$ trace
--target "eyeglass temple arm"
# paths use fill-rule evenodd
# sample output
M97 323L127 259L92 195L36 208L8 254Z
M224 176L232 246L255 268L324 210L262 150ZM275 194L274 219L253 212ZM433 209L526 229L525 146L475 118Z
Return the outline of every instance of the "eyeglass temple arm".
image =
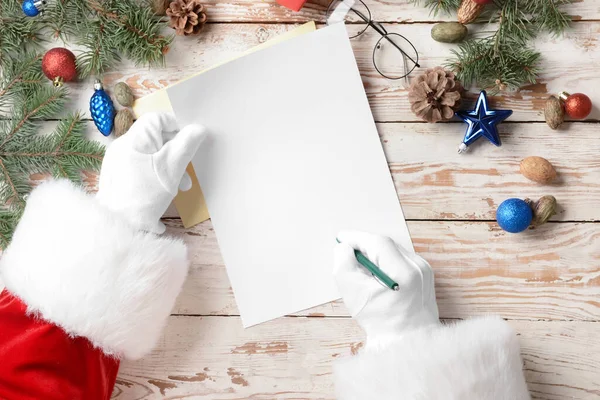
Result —
M386 32L381 29L359 11L351 7L350 9L361 18L365 22L382 36L396 48L406 57L414 63L416 67L420 67L419 63L412 58L407 54L393 41L388 37Z

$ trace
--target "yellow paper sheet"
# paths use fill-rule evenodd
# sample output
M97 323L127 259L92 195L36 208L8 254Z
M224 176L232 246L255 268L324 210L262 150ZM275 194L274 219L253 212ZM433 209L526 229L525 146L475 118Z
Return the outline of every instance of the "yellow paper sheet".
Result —
M187 166L187 171L192 181L192 188L185 192L180 191L174 199L174 203L183 223L184 227L188 228L204 221L210 218L203 194L191 163ZM132 107L136 118L148 112L173 112L171 104L166 90L164 88L137 100ZM268 41L250 49L231 59L218 64L210 68L193 75L174 84L175 85L179 84L197 75L251 53L274 45L298 36L315 31L316 27L314 22L308 22L293 30L284 33Z

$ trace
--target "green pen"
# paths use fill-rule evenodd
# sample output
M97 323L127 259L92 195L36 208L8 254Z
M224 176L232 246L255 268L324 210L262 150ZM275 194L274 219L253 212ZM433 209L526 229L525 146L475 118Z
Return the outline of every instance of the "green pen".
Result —
M363 266L377 279L387 287L392 290L397 291L399 290L399 285L379 268L379 267L372 262L360 251L355 249L354 252L356 258L359 263ZM335 238L337 242L340 243L339 239Z

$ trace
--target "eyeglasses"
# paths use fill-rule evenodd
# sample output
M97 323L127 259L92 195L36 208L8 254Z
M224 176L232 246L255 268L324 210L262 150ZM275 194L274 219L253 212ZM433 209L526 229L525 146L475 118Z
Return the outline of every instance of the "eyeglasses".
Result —
M406 78L416 67L420 67L418 52L412 43L403 36L397 33L389 33L381 23L372 20L372 16L370 11L366 4L361 0L333 0L330 4L327 11L327 24L329 25L341 22L347 22L352 23L357 22L365 25L359 27L358 32L350 36L351 40L361 35L370 27L380 34L381 38L377 41L373 50L372 62L375 68L379 74L388 79L395 80Z

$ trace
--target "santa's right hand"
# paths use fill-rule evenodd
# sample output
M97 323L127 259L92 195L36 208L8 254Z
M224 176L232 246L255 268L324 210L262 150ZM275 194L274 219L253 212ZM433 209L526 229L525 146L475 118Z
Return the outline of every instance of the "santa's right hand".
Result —
M334 276L341 295L350 313L364 330L367 335L367 346L403 336L408 331L439 323L439 318L435 295L433 271L427 262L419 256L403 248L387 237L361 232L344 231L339 233L337 238L340 243L335 246ZM393 280L399 285L399 290L395 291L382 284L363 266L357 261L354 250L359 250Z

